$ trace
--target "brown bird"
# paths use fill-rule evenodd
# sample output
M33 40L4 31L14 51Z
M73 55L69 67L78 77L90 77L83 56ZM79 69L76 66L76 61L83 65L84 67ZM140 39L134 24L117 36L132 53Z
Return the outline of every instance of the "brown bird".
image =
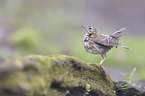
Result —
M83 41L84 47L86 51L87 52L95 54L99 54L103 57L102 58L99 64L101 65L104 61L106 58L106 53L114 47L123 47L127 49L131 49L132 50L131 48L124 46L120 45L123 44L119 42L119 39L120 37L125 35L125 33L123 31L127 29L127 27L124 27L110 35L98 34L97 33L96 29L92 26L80 26L86 30L86 34L84 36Z

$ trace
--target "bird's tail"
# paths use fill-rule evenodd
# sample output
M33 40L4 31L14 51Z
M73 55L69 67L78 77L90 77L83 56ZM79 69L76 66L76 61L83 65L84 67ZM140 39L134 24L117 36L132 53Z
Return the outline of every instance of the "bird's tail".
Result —
M127 30L127 27L124 27L119 30L110 35L111 36L117 38L121 37L122 36L126 35L123 31Z
M119 46L117 47L122 47L130 50L134 50L133 49L126 46Z

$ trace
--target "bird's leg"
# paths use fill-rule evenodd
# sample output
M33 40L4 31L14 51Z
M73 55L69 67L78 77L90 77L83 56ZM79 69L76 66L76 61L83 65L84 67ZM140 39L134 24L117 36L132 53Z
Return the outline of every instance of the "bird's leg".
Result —
M98 64L100 65L104 62L106 58L106 54L102 54L101 56L102 56L101 62Z

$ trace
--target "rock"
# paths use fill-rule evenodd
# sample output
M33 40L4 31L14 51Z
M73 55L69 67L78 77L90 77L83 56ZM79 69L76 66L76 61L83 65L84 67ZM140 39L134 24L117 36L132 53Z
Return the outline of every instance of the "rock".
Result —
M83 61L73 57L64 55L40 56L42 55L33 55L29 56L23 57L18 57L16 58L12 57L4 58L0 59L0 96L14 96L12 95L21 96L73 96L122 96L118 95L120 91L121 90L119 83L111 79L111 78L105 71L103 67L103 66L95 64L96 63L87 63ZM129 95L121 95L123 96L127 96Z
M136 85L132 85L128 83L125 81L118 81L120 82L116 82L116 92L117 96L145 96L145 89L143 87Z

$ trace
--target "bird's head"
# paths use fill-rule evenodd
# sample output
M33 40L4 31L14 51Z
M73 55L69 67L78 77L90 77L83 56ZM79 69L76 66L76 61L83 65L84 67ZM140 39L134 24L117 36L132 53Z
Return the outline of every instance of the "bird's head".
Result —
M96 27L90 26L80 26L86 30L86 33L93 34L93 33L97 33L97 32L95 28Z

